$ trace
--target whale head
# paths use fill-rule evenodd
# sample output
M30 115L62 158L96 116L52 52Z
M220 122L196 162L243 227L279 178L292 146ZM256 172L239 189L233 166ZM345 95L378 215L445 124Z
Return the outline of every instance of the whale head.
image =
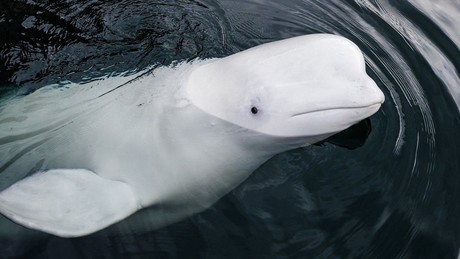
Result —
M261 45L204 65L193 71L188 80L187 88L190 101L200 109L216 117L262 135L291 139L302 139L302 145L308 145L326 138L351 126L377 112L384 100L384 95L371 78L366 74L364 58L359 48L349 40L339 36L324 34L318 34L298 37Z

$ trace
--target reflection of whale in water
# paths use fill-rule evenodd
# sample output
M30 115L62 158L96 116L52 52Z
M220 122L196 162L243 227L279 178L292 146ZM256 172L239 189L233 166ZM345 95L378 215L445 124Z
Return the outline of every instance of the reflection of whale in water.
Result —
M155 225L162 226L207 208L245 179L260 165L279 152L315 143L345 129L376 112L384 99L383 94L366 74L363 56L352 42L337 36L320 34L294 38L259 46L222 59L185 63L169 68L160 68L133 81L120 77L97 81L62 91L46 88L18 100L12 100L4 109L2 121L11 121L2 131L2 148L8 161L3 167L5 173L17 174L35 171L39 172L13 185L0 193L0 212L15 221L29 227L62 236L77 236L92 233L118 221L146 206L156 206ZM129 83L113 91L123 80Z

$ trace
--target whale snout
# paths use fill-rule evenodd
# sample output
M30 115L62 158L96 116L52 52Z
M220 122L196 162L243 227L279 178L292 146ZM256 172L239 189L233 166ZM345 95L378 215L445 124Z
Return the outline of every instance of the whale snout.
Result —
M385 100L384 94L373 80L365 74L358 80L333 80L333 82L325 82L319 87L308 85L297 87L290 87L290 89L283 89L291 95L284 97L276 107L283 107L288 110L292 117L313 113L337 110L365 110L374 111L370 114L374 114ZM288 99L288 102L283 101ZM279 96L283 94L278 93Z
M330 65L321 71L329 71L328 73L321 76L321 80L302 82L291 84L286 84L281 87L276 87L273 96L283 97L278 99L274 106L277 113L283 110L291 116L285 122L286 127L279 127L274 124L263 125L265 126L259 130L278 136L322 136L339 132L374 114L378 111L385 100L384 94L373 79L366 74L364 66L358 69L357 66L361 63L352 59L355 58L364 60L360 52L350 58L351 62L355 67L347 67L333 68L334 64L333 60L330 61Z
M383 93L380 88L379 88L375 82L375 81L370 78L368 78L363 86L363 87L367 93L365 94L366 100L373 104L383 104L385 100L385 97Z

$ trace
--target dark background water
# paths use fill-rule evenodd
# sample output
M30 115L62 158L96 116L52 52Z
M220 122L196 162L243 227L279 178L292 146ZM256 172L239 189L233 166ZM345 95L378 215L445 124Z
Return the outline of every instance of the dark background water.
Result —
M387 96L381 111L371 118L373 130L365 145L352 151L332 145L299 149L278 155L260 168L245 182L208 210L183 221L158 230L130 231L129 224L148 222L148 209L106 230L82 238L64 239L26 229L0 216L0 258L460 258L460 78L460 2L455 0L368 1L362 0L331 1L309 0L270 1L253 0L247 1L210 0L154 1L11 1L1 0L0 7L0 95L25 94L50 83L81 82L103 75L144 68L150 65L167 65L176 60L225 56L263 43L305 34L324 32L342 35L354 41L365 53L369 73Z

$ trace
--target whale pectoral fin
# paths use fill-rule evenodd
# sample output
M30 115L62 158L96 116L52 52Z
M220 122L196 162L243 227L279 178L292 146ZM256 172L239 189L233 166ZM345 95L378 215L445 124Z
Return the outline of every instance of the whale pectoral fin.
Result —
M140 208L137 198L129 185L122 182L105 179L88 170L80 169L57 169L38 173L19 181L0 193L0 212L12 220L27 227L64 237L75 237L93 233L125 218Z

